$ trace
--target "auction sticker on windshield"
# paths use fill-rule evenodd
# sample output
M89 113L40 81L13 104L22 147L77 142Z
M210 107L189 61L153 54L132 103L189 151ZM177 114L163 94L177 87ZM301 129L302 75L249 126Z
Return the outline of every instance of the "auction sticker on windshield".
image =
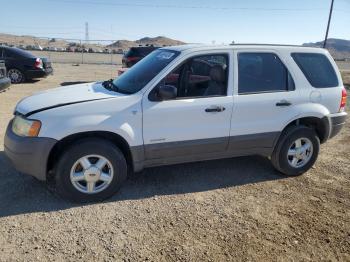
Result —
M173 57L174 55L174 53L172 52L162 51L164 52L160 52L157 56L157 58L167 60Z

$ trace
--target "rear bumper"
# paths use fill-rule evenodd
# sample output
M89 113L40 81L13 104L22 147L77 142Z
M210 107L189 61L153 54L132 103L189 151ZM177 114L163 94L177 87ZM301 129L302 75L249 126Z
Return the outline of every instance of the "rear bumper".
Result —
M27 79L40 78L46 77L51 74L53 74L53 69L51 68L47 68L45 69L35 69L26 71L25 75Z
M8 125L7 129L4 142L4 149L6 156L10 159L14 166L17 171L33 176L40 180L46 180L46 174L47 162L49 154L51 150L57 141L54 139L49 138L33 137L34 138L26 137L22 137L18 136L12 132L12 120Z
M5 77L6 78L1 78L0 81L0 91L5 89L11 85L11 80L9 78Z
M330 133L329 138L331 138L337 135L341 130L345 124L347 116L347 113L345 112L341 112L343 113L334 114L329 116L331 121L331 129Z

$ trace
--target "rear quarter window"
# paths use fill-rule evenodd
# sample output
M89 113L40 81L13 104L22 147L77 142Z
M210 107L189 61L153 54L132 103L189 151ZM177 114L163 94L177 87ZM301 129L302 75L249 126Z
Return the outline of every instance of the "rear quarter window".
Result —
M339 85L338 77L332 65L329 60L324 54L312 53L292 53L292 57L299 67L311 85L316 88L324 88L335 87Z

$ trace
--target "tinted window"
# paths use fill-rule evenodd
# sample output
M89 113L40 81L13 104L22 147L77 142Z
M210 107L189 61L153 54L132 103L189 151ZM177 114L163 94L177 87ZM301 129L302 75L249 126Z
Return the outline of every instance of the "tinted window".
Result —
M135 49L134 48L130 48L129 50L125 55L126 57L130 57L137 56L139 55Z
M154 47L146 47L144 48L140 48L140 49L139 51L142 56L146 56L153 51L157 49Z
M178 56L179 52L170 50L160 49L147 56L112 82L117 86L121 93L135 93L142 89L150 81L162 70L172 61Z
M140 56L145 56L147 55L156 49L158 48L152 47L133 47L135 48L130 48L130 49L126 54L127 57L131 57L135 56L139 57Z
M295 61L304 74L305 76L313 87L320 88L333 87L338 86L338 79L334 69L330 62L326 56L322 54L308 53L293 53L292 56Z
M181 98L186 97L198 97L219 96L223 96L227 94L227 78L228 56L225 54L218 54L213 55L206 55L194 57L187 60L179 67L174 70L164 78L161 84L172 85L177 88L177 97Z
M292 78L287 69L281 61L276 54L270 53L241 53L238 55L239 85L239 94L253 93L270 92L294 90L294 82Z

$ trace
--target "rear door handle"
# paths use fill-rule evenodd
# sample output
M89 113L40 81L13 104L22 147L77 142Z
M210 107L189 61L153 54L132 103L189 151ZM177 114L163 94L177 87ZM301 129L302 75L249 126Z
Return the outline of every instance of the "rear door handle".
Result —
M215 106L213 107L207 108L206 107L205 112L223 112L225 109L225 107L219 106Z
M282 100L278 102L277 101L276 106L284 107L285 106L289 106L293 104L289 101L285 100Z

